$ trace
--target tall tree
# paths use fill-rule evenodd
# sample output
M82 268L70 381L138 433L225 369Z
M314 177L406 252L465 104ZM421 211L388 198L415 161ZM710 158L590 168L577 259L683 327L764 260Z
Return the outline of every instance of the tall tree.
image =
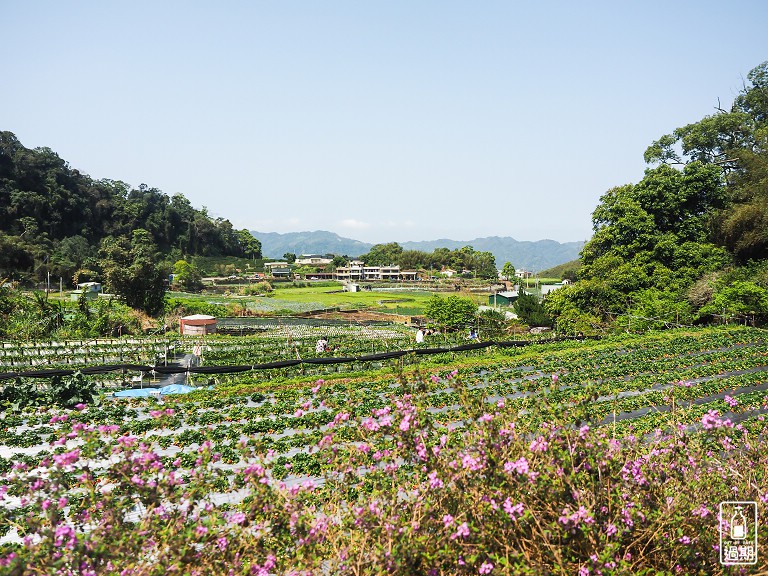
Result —
M262 257L262 243L252 235L247 229L243 229L236 232L239 245L243 255L247 258L258 259Z
M148 232L142 228L134 231L130 242L123 238L105 238L99 251L106 284L109 290L123 297L128 306L141 310L153 316L163 310L165 298L165 280L168 275L166 269L160 265L157 250Z
M501 273L503 278L509 281L514 281L516 276L515 277L516 271L514 265L510 262L505 262L505 264L503 265Z
M367 265L382 266L397 264L404 249L397 243L393 242L391 243L374 245L367 254L360 257Z
M751 259L764 257L768 250L768 60L752 70L747 76L748 82L729 109L718 108L715 114L677 129L653 143L646 151L645 158L648 163L687 164L698 161L721 169L726 186L723 205L711 215L715 240L731 251L739 262L746 262Z
M473 323L478 309L477 304L469 298L453 295L442 297L433 294L428 300L424 310L425 316L443 327L454 329L460 329Z

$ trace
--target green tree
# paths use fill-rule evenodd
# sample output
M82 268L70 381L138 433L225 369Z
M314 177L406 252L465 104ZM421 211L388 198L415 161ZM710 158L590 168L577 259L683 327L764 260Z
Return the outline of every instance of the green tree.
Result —
M553 324L552 318L550 318L542 304L537 297L521 292L513 307L515 312L522 322L530 326L541 327L551 327Z
M751 281L737 281L727 285L722 285L717 288L710 303L702 308L701 313L727 317L736 315L746 317L754 316L761 319L768 317L768 289L762 287Z
M473 323L478 309L477 304L469 298L453 295L442 297L433 294L428 300L424 310L425 316L441 326L447 328L456 329L460 329Z
M174 283L178 285L182 291L194 293L200 292L203 288L202 275L199 269L194 265L183 259L177 261L174 265L173 269L174 277Z
M288 252L283 255L283 257L286 261L289 264L293 264L297 258L297 254Z
M691 304L685 299L681 299L678 293L653 288L649 288L633 294L627 313L617 318L617 325L621 328L637 331L668 328L683 324L690 324L694 318Z
M17 236L11 236L0 232L0 278L18 278L29 273L33 270L35 262L35 258L28 245L24 243L23 239Z
M90 245L85 237L78 235L62 239L55 248L51 257L51 271L55 276L66 277L70 277L79 269L93 266L95 262L95 250Z
M478 331L481 337L485 339L494 339L504 337L507 325L505 314L502 312L490 309L486 309L477 314L477 319Z
M108 289L123 297L129 307L141 310L150 315L157 314L163 310L165 295L165 282L167 271L160 261L158 252L147 231L143 229L134 230L130 243L124 239L107 238L103 240L99 252L101 266Z
M498 271L496 267L495 258L491 252L487 251L480 251L475 253L473 261L473 269L477 277L492 280L498 278Z
M246 229L243 229L236 232L241 251L246 258L259 259L262 257L262 243L257 239Z
M515 275L516 271L514 266L510 262L506 262L503 267L501 273L503 278L509 281L515 281Z
M754 258L763 258L768 251L768 60L755 68L747 76L748 81L729 109L719 108L717 113L677 129L653 143L646 151L645 158L649 164L664 163L684 164L698 162L710 165L721 172L725 183L725 203L712 217L714 238L729 250L739 262L745 263Z
M378 266L385 266L399 263L401 254L403 253L403 248L396 242L374 245L368 253L360 257L367 265Z

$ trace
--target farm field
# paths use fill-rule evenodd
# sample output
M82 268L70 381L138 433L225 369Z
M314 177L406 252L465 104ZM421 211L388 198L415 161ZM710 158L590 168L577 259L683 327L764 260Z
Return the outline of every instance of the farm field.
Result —
M602 340L543 342L520 347L491 346L481 350L416 354L375 362L287 368L222 375L189 395L113 400L64 408L43 405L5 411L0 443L0 492L1 566L11 574L167 574L275 574L696 574L733 573L721 564L719 503L733 500L757 502L758 516L765 519L768 488L764 417L768 407L768 339L764 330L732 326L606 337ZM214 340L207 362L225 367L267 357L286 334ZM348 336L350 355L369 353L368 344ZM393 333L392 346L405 351L408 341ZM759 554L749 570L765 570L768 565ZM758 542L768 542L763 522L756 535Z
M386 289L356 292L343 292L341 284L330 286L325 282L316 286L300 287L279 287L267 297L260 297L236 295L170 293L171 297L182 297L189 300L194 300L223 305L236 303L253 312L265 314L284 312L291 313L299 313L334 308L349 310L369 309L380 312L413 315L421 314L428 299L435 292L403 289L393 286ZM469 295L477 302L482 304L488 300L486 296Z

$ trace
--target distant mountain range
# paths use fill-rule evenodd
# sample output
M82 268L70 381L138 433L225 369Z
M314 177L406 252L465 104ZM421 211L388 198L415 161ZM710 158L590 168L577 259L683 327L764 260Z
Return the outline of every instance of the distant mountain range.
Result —
M456 249L469 245L478 251L487 251L493 253L498 269L508 260L517 268L522 268L532 271L541 271L577 259L584 242L571 242L561 243L551 240L527 241L518 241L510 237L494 236L463 241L444 239L430 241L398 242L404 249L431 252L438 248ZM266 233L251 231L254 236L261 241L263 257L281 259L285 253L306 254L334 254L356 257L368 252L374 245L356 240L342 237L332 232L324 231L286 233Z

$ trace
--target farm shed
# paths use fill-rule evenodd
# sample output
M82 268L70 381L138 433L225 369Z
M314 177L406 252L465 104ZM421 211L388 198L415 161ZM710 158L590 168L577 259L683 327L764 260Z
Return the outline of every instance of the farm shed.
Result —
M512 306L519 296L517 289L512 291L500 291L493 294L489 295L489 306Z
M88 300L93 300L97 298L99 293L102 291L102 284L95 282L84 282L77 285L78 289L71 292L71 300L77 302L83 293Z
M217 321L215 317L201 314L196 314L181 318L180 323L180 331L182 335L201 335L212 334L216 332Z

